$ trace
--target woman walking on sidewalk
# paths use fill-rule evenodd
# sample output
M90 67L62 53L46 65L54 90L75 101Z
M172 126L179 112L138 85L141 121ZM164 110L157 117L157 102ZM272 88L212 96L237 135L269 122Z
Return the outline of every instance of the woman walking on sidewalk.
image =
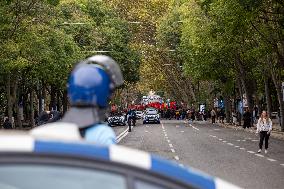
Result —
M272 130L272 122L268 115L266 111L263 111L260 118L259 119L257 125L257 129L256 133L259 133L260 136L259 147L258 153L260 153L262 149L264 139L265 141L265 153L267 153L268 146L268 142L271 130Z

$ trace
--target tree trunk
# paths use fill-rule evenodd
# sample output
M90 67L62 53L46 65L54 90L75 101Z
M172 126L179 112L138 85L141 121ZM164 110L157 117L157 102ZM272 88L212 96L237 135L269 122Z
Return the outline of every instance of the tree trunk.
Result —
M38 100L38 113L39 115L43 112L41 111L44 111L44 106L43 97L43 93L44 87L40 86L38 88L38 96L37 94Z
M34 104L33 106L34 98L34 92L35 91L31 90L30 97L30 110L31 116L30 114L31 122L30 123L32 128L35 127L34 112Z
M224 97L225 112L226 118L226 122L229 123L230 123L231 119L231 110L230 101L230 97L229 96L225 94Z
M265 84L265 94L266 98L267 110L268 115L271 117L272 109L272 103L270 90L269 85L269 78L267 77L265 77L265 82L264 80Z
M62 101L61 98L62 100L61 95L61 91L59 90L57 90L57 109L60 113L62 109Z
M236 62L239 69L239 77L243 88L246 96L247 100L248 107L251 113L253 110L253 96L255 85L253 84L255 84L251 78L249 78L248 73L248 72L244 66L240 56L239 54L236 59Z
M11 81L10 72L7 76L6 90L7 100L7 101L8 117L11 123L12 123L13 111L12 97L11 94Z
M274 70L272 70L272 78L276 89L278 102L279 102L280 123L281 127L281 131L284 131L284 104L283 97L282 84L280 74L280 70L277 70L277 68Z
M20 129L22 129L22 124L23 108L23 104L21 96L22 96L22 90L20 89L18 90L17 91L17 99L18 99L16 104L17 106L16 105L17 117L17 124Z
M56 110L56 89L52 84L51 89L50 97L51 99L50 98L49 110Z
M67 110L68 106L68 101L67 90L64 90L63 95L63 114L65 114Z

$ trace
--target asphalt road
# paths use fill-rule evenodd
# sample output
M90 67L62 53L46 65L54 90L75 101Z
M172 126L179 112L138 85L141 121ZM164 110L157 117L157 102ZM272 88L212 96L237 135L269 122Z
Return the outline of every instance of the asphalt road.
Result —
M181 165L189 166L205 172L211 175L219 177L244 188L259 189L280 189L284 188L284 141L270 138L269 154L257 154L258 146L258 136L243 131L226 128L204 122L196 122L191 125L183 121L171 120L163 120L161 124L148 124L144 125L138 122L137 126L134 127L132 132L127 134L118 144L156 154L162 156L167 159L176 161ZM113 127L117 135L128 127Z

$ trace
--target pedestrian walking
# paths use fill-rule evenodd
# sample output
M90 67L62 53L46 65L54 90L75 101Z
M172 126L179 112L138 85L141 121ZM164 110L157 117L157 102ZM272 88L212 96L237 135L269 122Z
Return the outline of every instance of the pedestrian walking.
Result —
M259 144L259 148L258 153L261 153L263 144L263 141L265 141L265 153L268 153L267 148L268 150L268 143L271 131L272 131L272 122L268 115L266 111L263 111L260 118L259 119L257 124L257 128L256 133L259 133L260 139Z
M225 114L224 109L221 109L219 113L220 121L220 123L224 124L224 122Z
M212 122L212 124L215 124L216 114L215 110L213 108L210 113Z
M232 113L232 115L233 125L237 125L237 114L234 110Z
M248 108L246 108L246 110L244 114L243 115L243 121L244 121L243 126L244 130L246 128L250 128L251 126L252 115L251 114Z

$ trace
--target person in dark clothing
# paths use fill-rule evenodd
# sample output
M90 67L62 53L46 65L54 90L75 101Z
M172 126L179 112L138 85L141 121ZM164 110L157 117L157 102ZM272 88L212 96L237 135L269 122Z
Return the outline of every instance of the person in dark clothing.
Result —
M243 128L245 129L246 128L250 128L251 126L251 124L252 116L248 108L246 108L246 110L244 114L243 115L243 122L244 120Z
M219 113L220 121L223 125L224 123L225 113L223 109L221 109Z
M6 129L12 129L12 125L10 121L9 122L9 118L6 118L3 124L3 128Z
M208 117L207 112L205 109L203 112L203 118L205 122L207 119L207 115Z
M38 121L38 125L41 125L49 123L55 122L61 119L61 113L58 111L52 110L54 111L43 111L39 116Z
M192 109L191 116L191 120L194 121L195 119L195 111L196 110Z

